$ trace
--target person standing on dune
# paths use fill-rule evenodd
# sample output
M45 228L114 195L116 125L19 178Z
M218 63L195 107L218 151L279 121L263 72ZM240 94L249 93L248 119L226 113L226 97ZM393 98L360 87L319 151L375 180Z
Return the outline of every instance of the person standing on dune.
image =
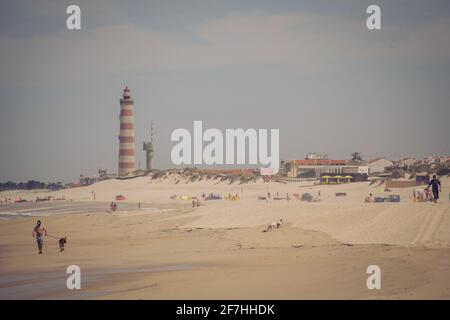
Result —
M440 179L437 179L436 175L433 175L433 179L430 182L427 187L428 189L431 185L432 186L432 190L434 201L435 204L439 198L439 192L441 192L441 184L439 180Z
M43 226L42 228L41 222L42 221L38 220L36 225L33 230L33 237L36 237L37 244L39 252L39 254L42 254L43 245L44 237L45 236L47 235L47 231Z

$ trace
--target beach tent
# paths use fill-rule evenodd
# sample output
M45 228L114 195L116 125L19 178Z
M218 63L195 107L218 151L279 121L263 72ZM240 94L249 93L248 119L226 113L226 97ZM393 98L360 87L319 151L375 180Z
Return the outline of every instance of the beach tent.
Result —
M351 181L351 179L353 179L353 177L349 175L348 175L343 178L346 178L348 183L352 182Z

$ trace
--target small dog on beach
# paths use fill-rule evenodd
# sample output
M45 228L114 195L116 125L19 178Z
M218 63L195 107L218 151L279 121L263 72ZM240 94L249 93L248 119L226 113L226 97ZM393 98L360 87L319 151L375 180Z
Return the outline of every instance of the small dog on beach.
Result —
M282 226L283 222L283 221L281 218L278 222L277 220L277 228L280 228Z
M64 238L60 238L58 242L59 242L60 252L64 251L65 247L65 245L67 242L67 241L66 237L62 237Z
M271 229L279 228L281 227L283 223L282 219L281 219L277 221L274 221L270 224L268 226L265 230L262 231L264 232L268 232L273 230Z

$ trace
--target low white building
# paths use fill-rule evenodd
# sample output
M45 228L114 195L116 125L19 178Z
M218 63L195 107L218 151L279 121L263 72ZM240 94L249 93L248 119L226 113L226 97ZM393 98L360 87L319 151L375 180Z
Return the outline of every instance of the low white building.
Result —
M390 161L384 158L375 158L377 159L370 160L368 163L369 174L371 175L377 173L384 173L386 169L387 168L393 166L393 162Z
M368 166L354 166L351 165L347 166L325 166L318 168L316 168L316 173L319 178L321 174L343 174L341 175L350 174L359 174L363 175L363 174L367 175L369 174L369 170Z
M425 156L424 159L424 163L427 164L435 163L436 162L436 158L433 156Z
M403 158L399 160L398 161L398 166L401 167L405 167L409 168L409 167L414 165L418 163L419 161L417 159L413 158Z
M326 154L320 154L312 152L307 154L305 159L310 160L328 160L328 155Z

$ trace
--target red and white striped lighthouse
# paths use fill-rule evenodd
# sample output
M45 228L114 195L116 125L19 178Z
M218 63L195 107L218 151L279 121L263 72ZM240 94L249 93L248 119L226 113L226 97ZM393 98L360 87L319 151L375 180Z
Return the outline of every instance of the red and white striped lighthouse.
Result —
M122 176L126 176L127 174L136 170L135 165L135 139L133 105L134 107L134 102L131 98L131 94L129 89L127 85L123 91L123 95L120 101L121 110L120 113L120 124L119 147L119 166L118 173L119 177Z

